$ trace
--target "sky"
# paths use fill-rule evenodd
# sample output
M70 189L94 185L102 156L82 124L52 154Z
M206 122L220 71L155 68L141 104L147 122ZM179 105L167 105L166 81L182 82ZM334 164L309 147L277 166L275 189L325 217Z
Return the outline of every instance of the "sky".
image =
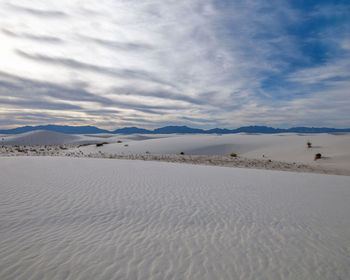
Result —
M60 124L69 125L92 125L108 129L130 126L153 128L168 125L185 125L201 128L233 128L249 125L266 125L276 127L308 126L350 128L350 1L253 0L78 0L0 0L0 128L8 128L26 125Z

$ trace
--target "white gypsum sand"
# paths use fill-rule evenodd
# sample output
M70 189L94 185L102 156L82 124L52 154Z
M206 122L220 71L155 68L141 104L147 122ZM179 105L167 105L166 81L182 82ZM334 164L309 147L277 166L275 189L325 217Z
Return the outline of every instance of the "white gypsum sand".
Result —
M111 144L99 148L102 152L118 153L122 152L127 153L145 153L146 151L156 154L178 154L181 152L194 155L204 154L209 155L227 155L233 152L249 157L261 158L263 155L280 160L284 159L314 161L312 156L315 152L324 151L324 154L339 155L344 155L349 156L350 138L350 133L341 135L323 134L315 134L301 135L291 133L287 134L261 134L257 135L249 134L237 134L217 135L213 134L177 135L167 135L167 137L140 140L133 135L127 136L118 136L124 138L122 143L113 143L113 141L107 141ZM308 140L312 142L313 146L310 150L307 147ZM87 150L95 151L94 146L84 148ZM128 144L125 148L124 144Z
M82 147L79 150L85 154L101 152L105 154L178 154L182 152L186 155L220 155L229 156L232 152L243 158L267 160L304 164L319 168L339 169L341 174L350 173L350 134L335 135L331 134L306 134L302 135L290 133L291 134L261 134L257 135L247 134L207 135L170 135L167 137L144 140L143 141L127 139L127 142L117 143L110 142L110 144L99 147L93 146ZM321 153L322 159L315 161L314 159L316 153ZM312 144L312 148L306 147L309 140Z
M104 142L112 143L116 143L121 140L123 141L138 141L152 139L166 138L170 137L174 137L177 135L159 135L155 134L149 135L139 135L137 134L127 135L105 134L107 133L99 134L67 134L56 132L44 130L38 130L19 134L0 135L0 145L15 146L13 145L24 146L55 145L92 144Z
M350 237L350 177L247 169L240 169L152 162L80 158L40 157L1 157L0 162L0 279L217 279L350 279Z
M0 141L0 156L37 155L50 156L100 157L165 161L238 167L257 168L306 172L328 173L346 175L350 175L350 134L307 134L303 135L290 133L286 134L263 134L255 135L249 134L207 135L200 134L190 135L180 135L176 134L164 135L136 135L124 135L100 134L94 135L69 135L44 131L35 131L18 135L10 135ZM230 157L230 153L235 153L239 156L234 160ZM322 157L318 160L314 160L316 153L321 153ZM312 148L306 147L309 140L312 144ZM182 151L185 156L178 157ZM95 146L96 142L102 145Z
M96 143L101 141L101 137L106 139L111 135L106 135L100 136L97 134L96 136L76 135L60 133L51 131L41 130L36 130L38 131L33 131L15 135L9 135L5 137L0 137L0 145L24 145L28 146L49 145L77 144L86 143Z

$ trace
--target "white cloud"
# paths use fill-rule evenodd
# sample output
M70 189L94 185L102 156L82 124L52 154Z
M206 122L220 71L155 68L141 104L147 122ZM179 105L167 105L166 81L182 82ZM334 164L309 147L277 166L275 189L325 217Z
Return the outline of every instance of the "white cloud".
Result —
M32 86L36 83L46 83L76 90L69 93L73 95L84 92L93 94L97 100L78 100L63 94L59 96L46 88L49 101L81 106L80 110L65 109L65 114L74 116L90 124L94 122L106 127L115 121L113 127L127 123L144 124L143 120L151 126L168 122L184 122L205 126L201 119L215 120L217 126L231 126L249 124L257 120L278 125L289 121L290 117L276 109L278 98L268 105L270 94L260 87L269 74L277 74L289 68L289 60L303 60L304 56L294 37L287 32L287 28L303 19L297 10L290 8L287 1L275 1L267 3L252 1L233 1L193 0L189 1L157 0L129 0L75 1L3 0L0 4L0 41L0 71L33 81ZM336 63L328 66L301 70L289 75L289 80L302 85L316 82L320 79L343 75L347 66ZM298 108L298 97L283 105ZM45 110L56 121L57 110ZM92 108L105 112L100 117L92 113ZM102 101L97 98L112 100L112 104ZM20 93L12 92L15 98ZM343 46L348 46L344 40Z

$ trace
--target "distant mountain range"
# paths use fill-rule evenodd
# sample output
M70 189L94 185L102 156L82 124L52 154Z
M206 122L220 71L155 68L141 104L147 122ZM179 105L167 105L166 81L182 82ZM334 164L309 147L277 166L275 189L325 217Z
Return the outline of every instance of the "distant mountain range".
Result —
M109 131L100 129L96 127L90 126L70 126L50 125L47 125L43 126L28 126L20 127L12 129L4 130L0 130L0 134L19 134L32 131L39 130L44 130L58 132L68 134L89 134L108 133L112 133Z
M205 134L221 134L244 133L262 133L266 134L283 133L339 133L350 132L350 128L345 129L304 127L294 127L287 129L274 128L265 126L247 126L234 129L226 129L216 128L207 130L192 128L185 126L167 126L151 130L134 127L127 127L111 131L105 130L92 126L71 126L49 125L43 126L27 126L4 130L0 130L0 134L18 134L38 130L45 130L69 134L98 134L102 133L125 134L175 134L173 133L190 134L200 133Z

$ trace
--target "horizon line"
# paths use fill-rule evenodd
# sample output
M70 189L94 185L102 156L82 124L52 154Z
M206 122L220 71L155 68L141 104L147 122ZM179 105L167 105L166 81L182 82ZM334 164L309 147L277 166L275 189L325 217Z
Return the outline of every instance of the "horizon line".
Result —
M102 128L98 126L87 124L89 125L80 125L58 124L41 124L39 125L20 125L10 128L0 128L0 131L6 131L11 130L28 127L34 128L39 127L55 126L58 127L84 128L88 127L95 128L112 132L118 130L128 128L134 128L152 131L163 128L170 127L185 127L187 128L208 131L215 129L228 130L236 130L241 128L256 127L261 127L274 129L279 130L287 130L295 128L321 129L333 129L346 130L350 129L350 126L342 128L337 127L317 126L309 126L305 125L291 126L283 128L266 125L243 125L238 127L232 128L223 127L203 128L194 127L186 125L166 125L152 128L148 128L136 126L128 126L118 127L111 130L111 129Z

